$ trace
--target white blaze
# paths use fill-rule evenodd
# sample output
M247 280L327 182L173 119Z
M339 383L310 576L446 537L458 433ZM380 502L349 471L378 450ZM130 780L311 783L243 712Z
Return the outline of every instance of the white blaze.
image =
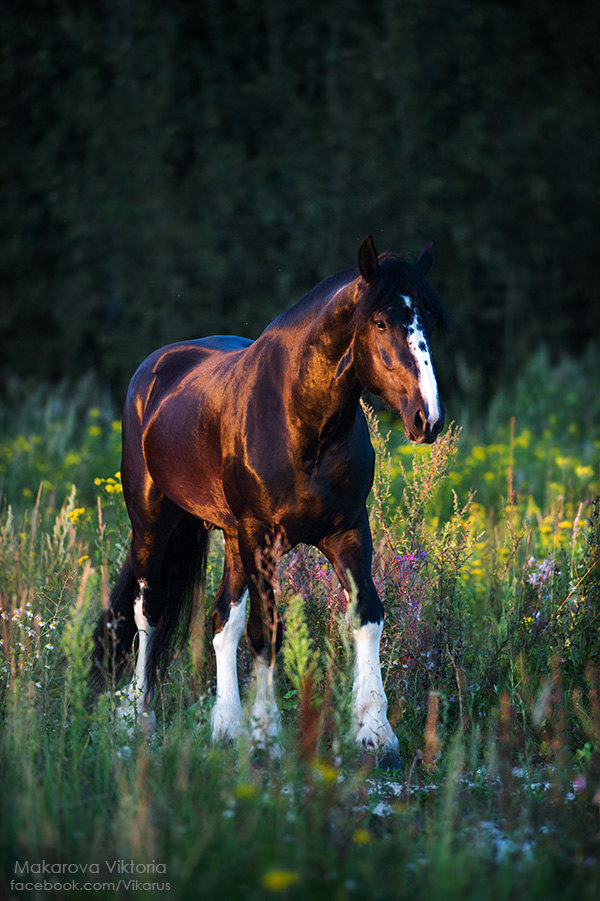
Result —
M419 388L425 404L427 421L431 429L437 423L441 415L438 388L434 369L427 339L420 320L416 311L414 311L414 318L408 329L407 344L413 356L417 368ZM402 296L409 310L414 308L410 297Z

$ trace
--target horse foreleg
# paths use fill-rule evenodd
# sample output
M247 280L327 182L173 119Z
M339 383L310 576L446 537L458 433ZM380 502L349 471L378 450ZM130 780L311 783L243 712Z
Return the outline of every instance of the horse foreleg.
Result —
M275 660L268 664L264 656L260 654L254 658L255 698L250 715L251 733L252 743L256 748L269 750L273 756L278 757L282 754L282 748L278 741L278 737L281 726L281 719L275 697L274 684Z
M245 589L246 575L241 562L236 538L228 534L225 541L225 556L223 576L220 587L214 602L212 615L213 629L213 645L216 659L217 675L216 701L211 713L211 732L213 741L235 739L243 730L245 725L239 690L237 667L237 650L246 625L246 602L248 593Z
M356 732L356 742L364 749L391 755L398 754L398 741L387 718L387 708L388 704L383 685L380 660L380 640L384 622L364 624L353 629L355 649L355 670L353 690L354 716Z
M383 684L380 660L380 641L383 628L383 608L371 575L372 542L366 510L355 528L327 539L320 546L332 564L348 597L356 600L356 622L352 624L355 649L355 662L353 692L353 706L355 737L358 745L361 749L375 752L382 756L382 765L396 769L400 764L398 753L398 741L387 718L387 699Z
M237 649L246 624L246 604L247 592L244 592L239 603L230 603L228 619L222 629L213 637L213 646L215 651L217 672L217 684L216 701L211 713L211 732L213 741L235 739L244 727L244 719L239 690L237 667Z

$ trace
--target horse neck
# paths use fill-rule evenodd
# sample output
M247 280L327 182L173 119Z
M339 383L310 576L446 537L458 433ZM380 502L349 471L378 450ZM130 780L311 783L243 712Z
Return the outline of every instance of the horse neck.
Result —
M352 314L357 301L356 279L338 289L333 296L323 300L317 295L308 303L304 314L298 317L294 325L291 358L293 375L290 396L293 407L304 422L314 424L317 430L336 417L341 421L353 421L362 388L356 376L354 365L354 327Z

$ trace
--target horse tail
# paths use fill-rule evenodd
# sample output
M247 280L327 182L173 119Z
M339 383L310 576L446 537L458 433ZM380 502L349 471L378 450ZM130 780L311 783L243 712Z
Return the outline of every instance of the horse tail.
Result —
M138 584L132 568L130 555L128 555L110 595L108 609L104 610L98 619L93 635L93 649L91 658L90 685L95 694L104 687L107 679L117 682L125 670L130 666L132 644L137 631L134 619L133 604L138 591Z
M183 643L187 634L198 597L202 596L205 580L209 533L201 521L185 513L168 543L162 566L162 585L164 602L160 618L152 636L147 663L147 684L150 688L154 684L156 673L163 675L174 653ZM131 667L133 642L137 632L134 616L134 603L140 589L128 555L110 595L108 608L99 616L93 635L93 646L90 685L95 694L104 687L108 678L116 684L124 673Z
M177 650L181 648L188 634L192 617L198 602L203 597L209 542L209 532L201 521L189 514L184 514L168 543L162 566L162 585L164 600L161 615L151 639L146 673L149 687L153 684L156 674L162 677Z

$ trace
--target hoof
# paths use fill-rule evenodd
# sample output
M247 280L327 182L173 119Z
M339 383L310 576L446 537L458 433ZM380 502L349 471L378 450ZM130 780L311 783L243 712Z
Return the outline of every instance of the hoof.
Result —
M381 751L376 758L376 768L389 772L396 772L403 769L403 762L397 750L393 749Z
M282 760L284 754L284 750L280 742L267 747L252 745L250 747L250 761L252 766L261 769L277 764Z
M359 766L369 771L378 770L391 773L397 772L403 768L403 762L397 750L393 749L389 749L359 748L359 755L358 760Z

